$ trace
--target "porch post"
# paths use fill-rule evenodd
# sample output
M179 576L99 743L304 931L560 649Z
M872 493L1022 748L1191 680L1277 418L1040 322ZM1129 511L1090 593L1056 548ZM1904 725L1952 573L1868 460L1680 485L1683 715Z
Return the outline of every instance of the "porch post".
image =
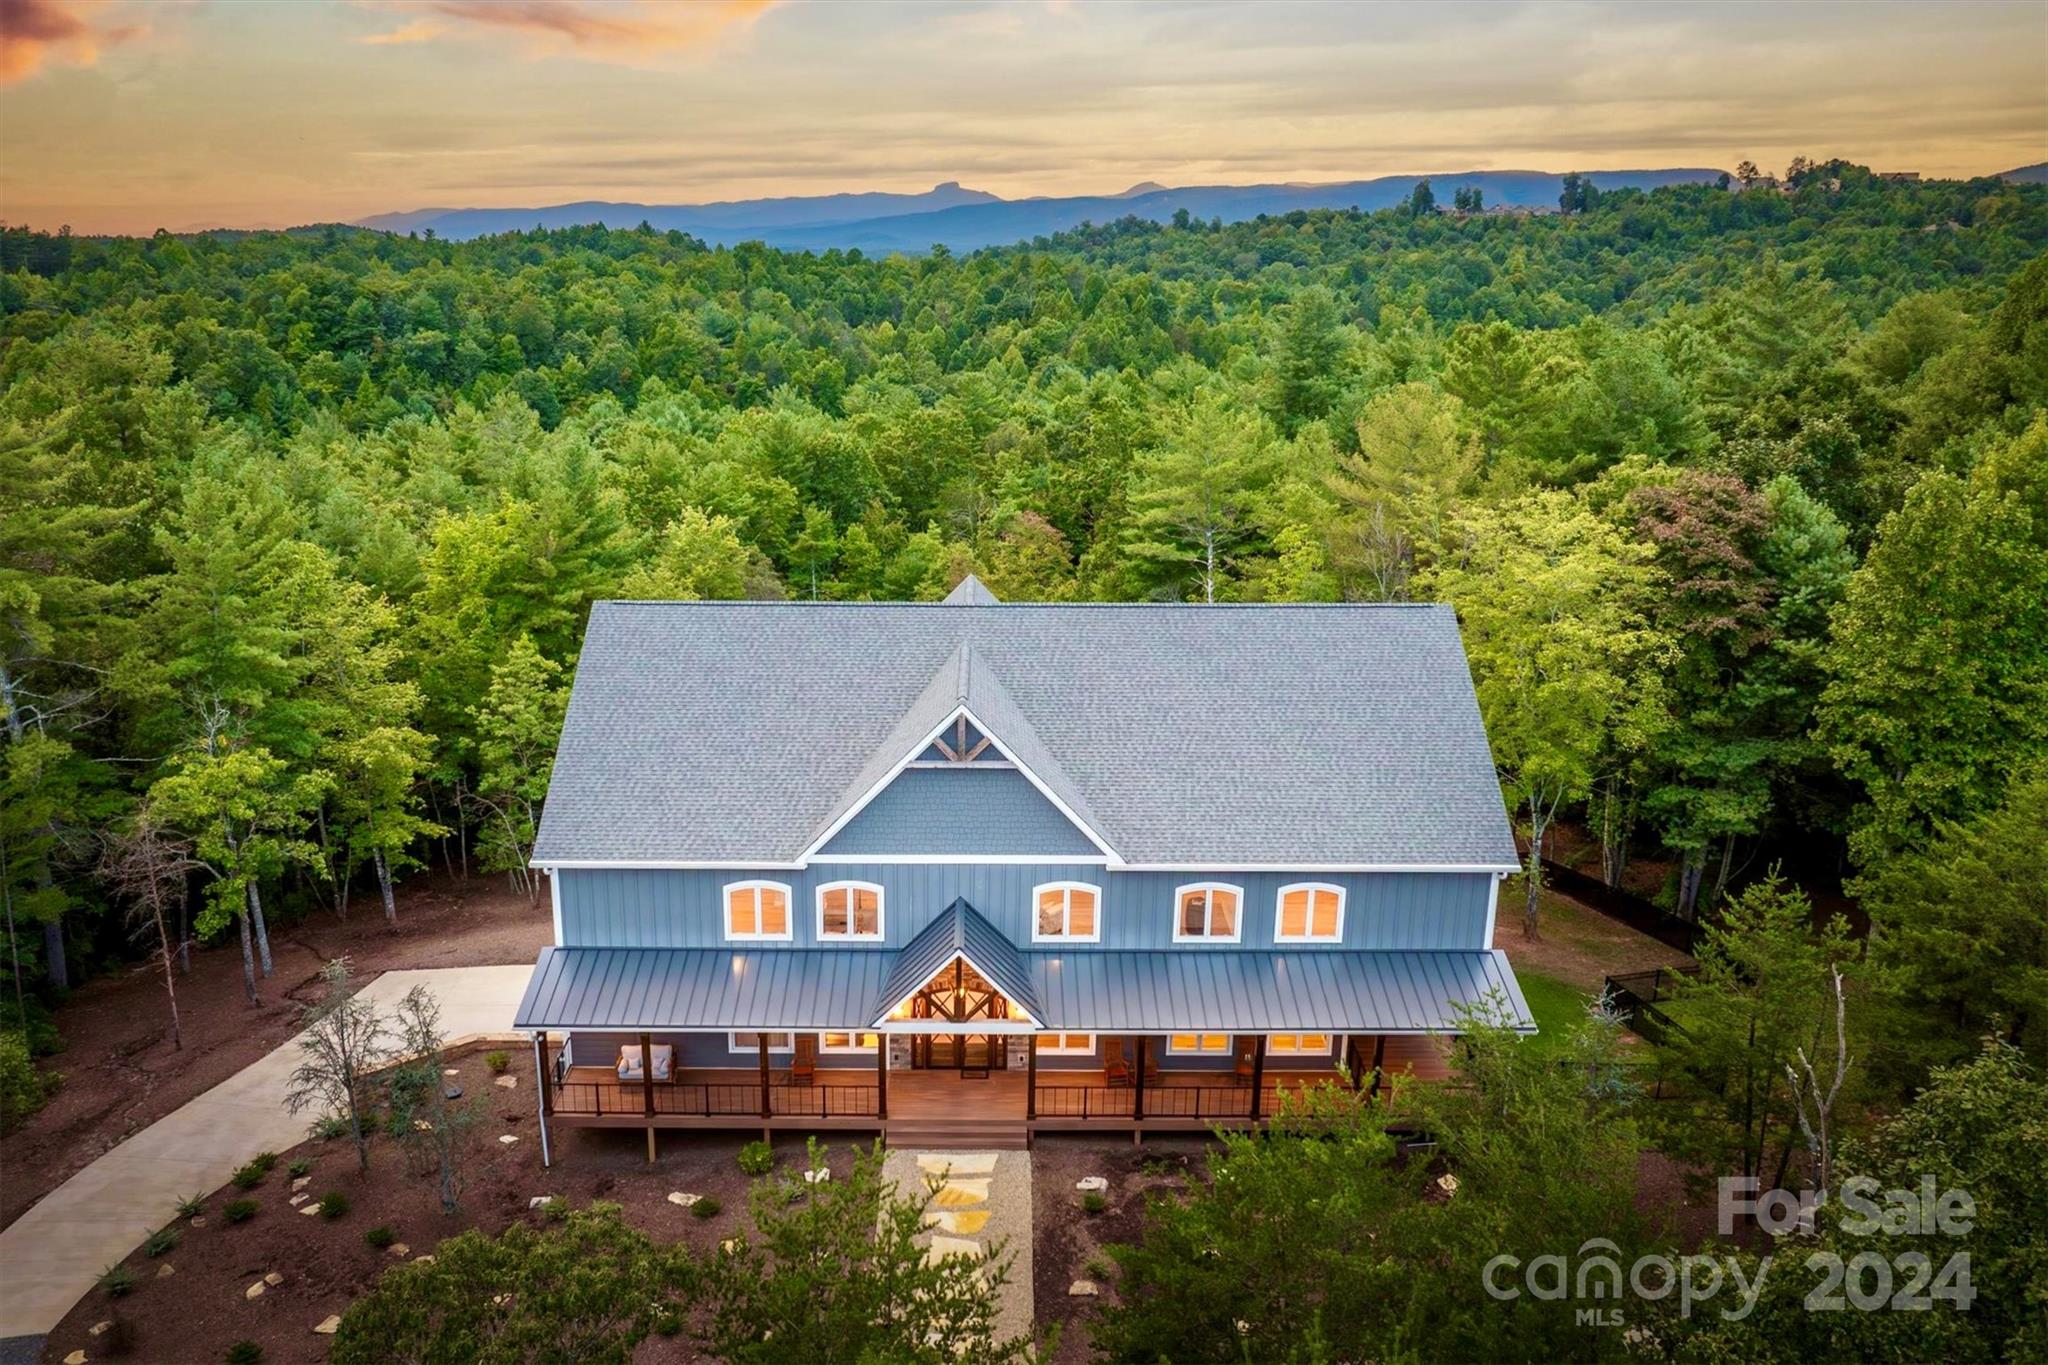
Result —
M1138 1034L1135 1038L1134 1106L1133 1119L1141 1122L1144 1118L1144 1092L1146 1061L1146 1037Z
M1026 1112L1027 1123L1036 1119L1035 1097L1039 1039L1035 1032L1028 1037L1027 1067Z
M653 1076L654 1070L651 1035L645 1032L638 1034L643 1074L643 1094L644 1116L650 1120L646 1128L647 1160L651 1166L656 1161L656 1131L651 1121L655 1113L654 1084Z
M768 1033L764 1030L757 1032L759 1067L760 1105L760 1115L764 1120L771 1117L770 1068Z
M1382 1079L1382 1067L1384 1058L1386 1037L1382 1034L1376 1036L1372 1068L1373 1076L1370 1095L1376 1097L1381 1087Z
M1254 1124L1261 1118L1261 1112L1263 1074L1267 1048L1267 1037L1260 1033L1256 1037L1251 1082L1250 1118Z
M878 1091L878 1119L886 1120L887 1114L888 1035L877 1031L877 1058L876 1067Z
M544 1032L536 1030L532 1037L535 1062L539 1112L539 1130L544 1169L551 1167L551 1155L549 1141L548 1118L550 1111L549 1080L545 1058Z

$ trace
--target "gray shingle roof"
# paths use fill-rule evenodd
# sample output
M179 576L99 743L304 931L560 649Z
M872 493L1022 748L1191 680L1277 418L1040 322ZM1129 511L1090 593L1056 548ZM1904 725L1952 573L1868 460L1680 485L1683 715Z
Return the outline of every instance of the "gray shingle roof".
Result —
M536 863L595 861L792 862L964 698L990 731L1129 863L1277 865L1513 865L1516 857L1453 615L1447 606L1203 606L981 604L951 604L597 603L592 612L535 853Z

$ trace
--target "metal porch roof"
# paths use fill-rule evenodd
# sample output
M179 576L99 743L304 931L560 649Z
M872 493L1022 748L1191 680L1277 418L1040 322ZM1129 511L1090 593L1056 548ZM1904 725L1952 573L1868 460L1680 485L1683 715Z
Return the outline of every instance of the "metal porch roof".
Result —
M1453 1031L1458 1004L1480 1007L1496 996L1504 1024L1533 1032L1534 1021L1505 955L1497 950L1340 951L1191 950L1019 952L962 901L958 910L933 922L944 931L919 937L899 953L851 949L770 949L766 950L543 948L514 1021L519 1029L829 1029L861 1027L916 987L964 944L969 958L1047 1030L1079 1032L1294 1031L1412 1034Z

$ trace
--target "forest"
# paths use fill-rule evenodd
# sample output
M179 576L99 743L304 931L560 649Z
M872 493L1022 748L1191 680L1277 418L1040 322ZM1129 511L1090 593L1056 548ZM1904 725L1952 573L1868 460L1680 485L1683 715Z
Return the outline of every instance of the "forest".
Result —
M1535 859L1560 821L1596 840L1606 881L1652 853L1673 868L1660 897L1679 916L1706 918L1786 851L1843 875L1900 1021L1883 1042L1901 1090L1997 1033L2041 1062L2048 1039L2048 187L1987 180L1897 183L1834 161L1806 168L1784 192L1692 186L1575 196L1558 215L1324 211L1242 222L1110 223L1012 248L888 258L709 247L679 233L572 228L453 243L345 228L104 240L11 225L0 236L0 844L14 1057L46 1046L48 1005L106 966L235 943L251 1000L264 988L272 927L318 907L395 915L394 882L429 864L522 884L587 607L603 597L934 599L971 571L1007 600L1448 601L1459 610L1505 796ZM1533 877L1524 931L1542 932Z

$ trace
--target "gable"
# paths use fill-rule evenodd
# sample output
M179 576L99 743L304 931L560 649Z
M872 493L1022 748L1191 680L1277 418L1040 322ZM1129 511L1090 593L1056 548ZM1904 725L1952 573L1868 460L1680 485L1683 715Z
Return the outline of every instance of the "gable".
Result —
M962 711L954 720L916 759L919 764L1000 764L1008 761L1003 751Z
M1099 858L1102 851L1016 768L976 762L905 768L818 851L826 856L931 855L1036 855Z

